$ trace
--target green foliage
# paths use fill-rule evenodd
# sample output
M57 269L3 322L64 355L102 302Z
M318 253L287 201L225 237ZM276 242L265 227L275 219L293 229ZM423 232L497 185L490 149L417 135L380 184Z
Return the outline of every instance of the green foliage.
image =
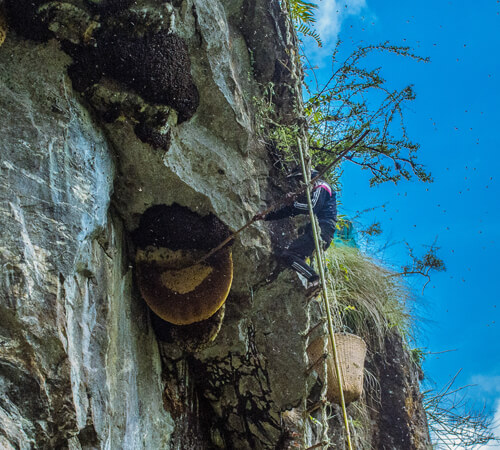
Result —
M437 251L440 249L434 245L430 246L427 252L420 258L414 255L412 250L407 243L407 247L409 248L409 252L413 262L411 266L410 265L404 266L404 274L417 273L426 273L430 270L441 271L445 271L446 269L445 265L442 259L437 256Z
M412 84L392 90L383 76L381 67L369 68L365 63L371 57L386 55L400 56L424 63L430 60L413 53L409 47L392 45L388 42L372 45L359 46L343 60L339 57L342 44L339 40L332 55L332 73L325 85L313 91L303 83L309 97L303 110L297 108L297 120L295 125L279 123L274 108L274 84L263 87L262 99L255 98L259 119L259 130L267 143L272 143L285 164L296 161L294 149L297 138L302 136L304 119L307 125L306 129L312 165L318 168L327 166L356 141L356 137L367 133L357 147L345 155L343 159L371 172L370 184L374 185L389 181L396 183L414 178L424 182L433 181L431 176L417 158L419 146L408 137L405 125L403 112L408 103L416 99ZM316 3L302 0L282 0L298 33L314 36L320 44L320 38L311 27L315 22ZM332 182L339 176L332 172L324 178Z
M447 270L444 262L437 254L438 248L435 243L429 246L427 252L421 257L416 256L412 247L407 243L406 243L412 263L403 266L402 271L399 275L405 276L414 275L422 276L427 279L424 285L423 284L422 293L430 281L430 274L433 272L442 272Z
M261 86L262 95L253 97L253 102L255 109L255 114L258 134L260 138L268 147L273 148L275 155L281 162L282 166L286 166L289 164L296 165L298 162L295 149L297 144L297 140L300 134L300 127L296 124L283 124L278 121L274 101L275 94L274 89L274 83L270 82L267 85Z
M421 366L425 358L426 353L423 349L419 348L414 348L410 350L410 356L412 360L417 366Z
M386 42L376 45L360 46L341 62L338 61L341 45L339 40L332 56L333 72L325 85L316 92L309 91L309 99L306 105L306 112L309 124L309 144L314 164L327 164L340 154L352 140L352 136L359 135L360 130L369 130L368 134L355 151L346 157L350 162L370 171L372 176L370 183L373 185L389 181L396 183L402 179L409 180L413 177L425 182L432 180L430 175L417 160L419 145L411 141L407 135L403 113L406 104L416 98L412 85L397 89L390 89L381 73L381 66L371 69L364 67L363 63L369 55L391 54L413 59L422 62L427 62L428 58L423 58L411 52L409 47L395 46Z
M272 83L263 87L262 97L253 99L257 109L260 133L267 143L271 142L285 165L292 162L297 163L295 152L296 141L303 131L301 125L305 118L312 165L318 168L328 166L362 134L369 131L356 148L346 154L343 159L371 172L370 185L391 181L397 184L401 179L409 180L413 178L426 182L432 181L431 176L417 160L419 145L409 139L404 122L403 112L408 102L416 98L411 85L398 89L390 89L379 68L367 69L362 64L369 55L391 54L425 62L426 58L413 54L408 47L393 46L388 43L359 47L342 62L338 62L341 43L339 41L332 56L333 72L326 84L315 93L308 89L309 98L303 111L298 111L296 124L284 124L279 122L274 107L274 87ZM333 171L324 177L335 184L338 174Z
M274 83L270 82L267 85L261 86L261 95L252 98L255 109L255 114L258 132L261 138L266 138L270 126L276 124L275 120L276 112L275 114L274 91Z
M314 14L318 6L316 3L304 1L305 0L286 0L286 2L290 17L298 33L311 37L315 40L319 47L322 47L322 43L321 38L317 31L313 28L313 24L316 22Z
M403 336L409 337L411 328L410 317L408 310L409 292L398 277L392 277L393 273L371 258L361 253L357 248L331 246L325 254L330 283L328 287L333 300L333 304L336 329L348 331L358 335L371 344L372 352L383 348L383 341L388 331L395 329Z
M298 21L306 23L314 23L315 21L314 13L318 6L318 5L312 2L308 2L303 0L289 0L288 3L290 15L292 19Z
M322 42L320 36L317 31L309 27L303 23L302 23L298 26L297 30L298 32L303 34L303 35L312 37L315 40L319 47L322 47Z
M363 235L370 236L378 236L382 234L382 229L380 223L381 222L375 222L369 226L365 229L360 231Z

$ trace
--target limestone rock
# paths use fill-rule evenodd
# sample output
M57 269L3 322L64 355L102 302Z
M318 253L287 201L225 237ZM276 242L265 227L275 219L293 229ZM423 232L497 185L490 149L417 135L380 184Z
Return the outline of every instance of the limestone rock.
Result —
M166 448L173 425L171 417L164 409L162 399L161 368L156 340L149 326L147 310L137 298L127 257L126 242L121 222L109 214L115 166L111 152L104 136L73 92L64 70L70 59L59 50L56 42L39 45L13 38L1 49L0 86L0 108L6 113L1 123L1 146L0 213L2 217L0 304L2 319L0 326L0 386L1 392L0 421L3 437L13 448L79 448L83 447L140 448L145 445L158 448Z
M300 422L303 405L316 394L315 374L308 371L306 347L313 305L296 274L279 266L274 249L293 237L285 225L254 224L233 241L234 280L224 309L199 325L167 326L149 311L138 290L134 258L140 243L133 237L144 213L154 206L178 204L203 217L216 217L228 229L236 231L258 211L284 193L276 181L280 178L255 127L255 98L269 81L276 84L276 112L285 122L292 120L297 93L288 67L295 43L277 0L77 0L56 2L45 0L3 0L10 33L0 48L0 214L2 221L0 251L0 447L4 448L91 448L162 449L206 448L271 449L290 441L292 430L304 425L304 443L314 445L314 430ZM422 414L416 391L407 422ZM403 369L400 376L405 389L411 384L411 373ZM341 424L331 432L341 443ZM379 377L397 367L381 366ZM206 249L212 246L215 237L206 235ZM380 443L376 429L369 436ZM385 411L375 418L382 424Z

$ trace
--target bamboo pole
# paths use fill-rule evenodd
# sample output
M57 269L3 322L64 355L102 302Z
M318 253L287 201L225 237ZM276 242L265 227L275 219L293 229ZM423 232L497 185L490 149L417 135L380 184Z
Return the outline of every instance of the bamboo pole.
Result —
M319 227L313 210L310 193L310 185L309 183L310 173L307 169L304 153L300 139L297 139L300 159L304 180L307 187L306 194L309 211L316 250L322 288L322 295L327 315L329 335L333 352L336 373L339 385L340 397L342 411L346 432L347 442L349 450L353 449L351 440L350 429L347 414L342 384L343 378L341 372L336 345L333 327L333 321L331 315L330 305L328 297L324 267L324 257L322 248L320 244L319 233L318 229ZM325 382L327 382L327 374L325 374Z

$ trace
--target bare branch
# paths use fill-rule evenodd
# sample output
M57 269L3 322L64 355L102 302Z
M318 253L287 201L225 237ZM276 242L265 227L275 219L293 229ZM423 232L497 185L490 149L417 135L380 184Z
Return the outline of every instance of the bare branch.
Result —
M484 409L478 411L469 407L465 395L457 396L473 385L467 385L456 388L452 388L461 371L460 369L440 391L429 390L423 393L424 397L423 403L427 414L429 426L436 443L445 448L465 448L490 442L498 442L492 431L492 420L486 413Z

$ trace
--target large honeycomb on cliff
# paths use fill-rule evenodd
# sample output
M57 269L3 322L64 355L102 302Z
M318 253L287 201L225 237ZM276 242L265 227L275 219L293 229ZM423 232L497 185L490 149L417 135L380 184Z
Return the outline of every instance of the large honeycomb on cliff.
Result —
M153 311L164 320L179 325L185 325L208 319L219 310L224 303L229 293L233 276L231 251L227 248L220 251L206 263L198 264L192 263L204 253L183 250L173 251L167 248L149 247L145 250L138 249L136 256L136 273L140 291L144 299Z
M233 267L231 250L228 246L220 250L205 261L199 263L199 259L228 236L230 230L213 215L203 217L184 207L175 204L171 206L157 205L147 210L142 216L139 227L134 233L133 238L137 248L135 260L136 278L142 296L154 313L164 320L177 325L187 325L209 319L222 307L230 291L233 275Z

